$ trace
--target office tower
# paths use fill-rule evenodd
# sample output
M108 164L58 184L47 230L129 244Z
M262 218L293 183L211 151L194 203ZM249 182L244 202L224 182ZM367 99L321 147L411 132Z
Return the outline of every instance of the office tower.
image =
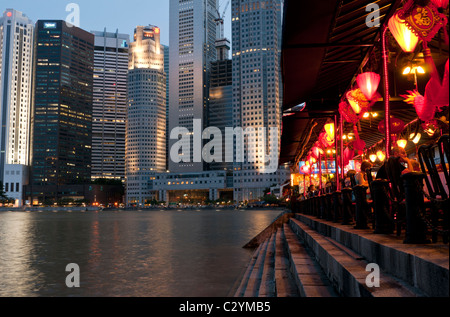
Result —
M95 31L91 32L95 35L94 61L93 99L92 146L92 179L100 179L98 178L125 180L125 143L127 100L127 84L129 53L129 35L123 34L106 32L106 28L103 32Z
M234 181L234 198L239 201L260 199L263 195L264 189L284 181L285 174L278 170L274 172L267 172L263 156L275 149L270 145L268 132L270 127L278 129L278 139L279 141L281 123L280 84L280 63L282 4L282 0L268 0L264 1L246 0L232 0L233 86L233 104L234 126L243 128L266 129L266 143L261 147L261 134L250 134L246 140L244 151L245 161L235 164ZM249 158L256 153L262 154L253 161Z
M170 136L169 127L169 116L170 94L170 88L169 82L170 84L169 67L170 63L169 62L169 46L163 45L164 49L164 71L166 75L166 168L168 168L169 164L169 140Z
M210 82L209 103L207 120L206 121L209 127L217 127L221 132L223 138L226 134L226 128L233 127L232 88L232 60L228 58L230 46L228 40L224 38L220 38L216 41L217 59L211 63ZM232 158L227 160L225 149L226 147L225 137L222 140L222 157L220 162L212 162L208 164L208 170L224 170L231 171L232 175L233 165Z
M128 103L126 137L126 192L128 205L143 205L147 201L157 197L149 183L154 178L156 173L165 172L166 168L166 76L164 70L164 49L160 42L160 29L155 26L139 26L135 29L134 40L130 45L128 84Z
M177 158L183 158L185 161L176 162L171 154L169 161L169 172L201 172L204 168L204 163L198 150L194 144L193 140L199 137L194 134L194 120L200 120L201 124L200 130L203 130L205 118L207 114L209 87L209 77L211 61L215 60L216 51L215 51L216 29L215 20L217 16L216 10L218 6L218 0L192 0L188 1L170 0L170 7L170 103L169 118L170 132L175 132L178 127L185 129L182 143L185 147L190 149L189 153L178 153ZM172 149L172 145L179 141L171 140L168 148Z
M15 199L18 205L22 205L22 187L27 184L29 159L29 132L31 105L33 48L34 23L21 12L11 9L7 9L0 18L0 119L1 123L0 136L0 179L3 183L7 196Z
M93 88L94 44L94 35L77 27L69 25L60 20L39 20L36 25L35 40L33 87L32 140L32 163L29 193L34 203L51 199L58 200L65 197L83 198L84 194L70 188L71 185L89 183L91 178L92 115Z

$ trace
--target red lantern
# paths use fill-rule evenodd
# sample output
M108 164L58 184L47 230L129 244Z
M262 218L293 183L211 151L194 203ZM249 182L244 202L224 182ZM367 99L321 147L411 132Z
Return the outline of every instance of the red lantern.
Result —
M324 154L324 151L316 145L316 146L313 147L311 151L311 155L315 158L318 159L320 155Z
M431 0L431 1L437 8L441 8L444 9L448 6L449 2L449 0Z
M404 122L401 120L392 116L390 116L390 128L391 134L395 135L401 133L403 130L405 126ZM385 129L386 125L385 124L385 120L382 120L379 125L378 127L378 131L383 134L385 133Z
M356 124L359 120L360 119L355 113L351 107L347 102L344 101L339 104L339 112L342 116L345 121L351 123Z
M392 34L404 52L409 53L414 52L417 45L420 39L409 29L405 23L405 21L399 17L400 10L391 17L388 23L389 28Z
M350 105L354 112L358 117L358 121L360 118L364 113L368 111L375 101L376 100L368 100L362 92L361 89L357 88L358 89L353 89L347 92L346 97Z
M359 88L364 95L367 99L368 100L372 100L375 95L376 91L377 92L380 81L380 75L377 74L373 72L366 72L357 76L357 83Z

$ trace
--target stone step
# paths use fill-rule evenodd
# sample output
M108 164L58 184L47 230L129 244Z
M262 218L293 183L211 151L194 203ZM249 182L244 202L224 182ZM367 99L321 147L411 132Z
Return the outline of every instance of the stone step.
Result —
M283 229L279 229L276 233L276 244L275 267L275 272L276 294L277 297L299 297L299 290L292 275L291 271L291 267L287 243Z
M245 293L249 282L250 277L252 273L256 263L265 245L263 243L258 246L254 252L245 272L237 289L234 295L234 297L240 297L244 296Z
M329 243L338 243L340 249L357 259L362 259L369 263L375 263L380 267L381 271L401 282L419 296L440 297L449 297L449 245L441 243L417 244L403 244L403 237L399 237L394 234L375 234L372 229L359 229L310 216L296 213L295 218L328 239Z
M419 296L397 280L384 272L380 272L380 283L379 287L370 287L366 285L366 279L371 272L366 270L367 262L360 257L350 254L346 248L342 247L335 241L333 243L327 238L297 219L291 218L289 224L293 231L301 241L313 251L316 260L320 265L334 287L341 296L348 297L414 297ZM303 269L306 271L308 266Z
M299 295L302 297L337 297L338 295L334 290L331 284L318 264L307 251L289 225L285 224L283 229L287 246L291 272L293 280L297 286Z
M261 281L258 293L258 297L276 297L275 271L275 258L276 248L275 244L276 236L276 232L270 236L268 241L263 268L261 276Z

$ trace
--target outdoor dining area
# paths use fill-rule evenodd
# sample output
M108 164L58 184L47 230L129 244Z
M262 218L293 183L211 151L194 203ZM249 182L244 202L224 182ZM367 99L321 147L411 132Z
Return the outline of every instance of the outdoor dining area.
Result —
M291 211L359 229L368 229L378 234L393 234L401 238L404 244L448 243L449 235L449 50L448 32L449 0L346 1L324 0L322 6L291 0L286 0L282 50L283 100L283 119L280 162L291 165L291 181L288 194Z

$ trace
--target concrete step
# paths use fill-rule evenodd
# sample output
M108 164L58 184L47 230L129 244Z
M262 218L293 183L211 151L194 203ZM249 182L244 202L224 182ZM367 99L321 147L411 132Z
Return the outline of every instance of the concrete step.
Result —
M275 259L276 247L275 243L276 237L276 231L269 238L264 260L264 263L261 274L261 281L257 296L262 297L276 297L275 267Z
M263 249L268 245L263 243L258 246L254 252L245 272L237 289L234 295L234 297L243 297L247 289L249 282L250 276L251 276L254 269L256 263L260 257L260 255L263 251Z
M334 290L330 282L318 264L307 251L307 250L287 223L283 227L283 231L285 235L285 240L287 245L290 264L290 268L293 279L297 287L299 295L302 297L337 297L338 295Z
M275 267L275 273L276 293L277 297L299 297L299 290L292 275L291 268L290 258L288 250L288 247L284 231L283 229L279 229L276 233L276 244Z
M384 272L379 272L380 283L379 287L369 287L366 283L366 279L371 272L366 270L367 262L357 255L335 241L331 242L329 239L297 219L291 218L289 224L293 231L307 247L311 249L316 260L324 271L334 287L341 296L348 297L415 297L419 295L409 289L399 281Z
M302 214L296 214L294 218L305 224L323 237L328 239L328 243L333 243L356 260L363 260L367 263L376 263L384 273L399 281L419 296L440 297L449 297L449 245L441 243L417 244L403 244L403 237L399 237L394 234L375 234L372 229L356 229L351 226L344 225Z

